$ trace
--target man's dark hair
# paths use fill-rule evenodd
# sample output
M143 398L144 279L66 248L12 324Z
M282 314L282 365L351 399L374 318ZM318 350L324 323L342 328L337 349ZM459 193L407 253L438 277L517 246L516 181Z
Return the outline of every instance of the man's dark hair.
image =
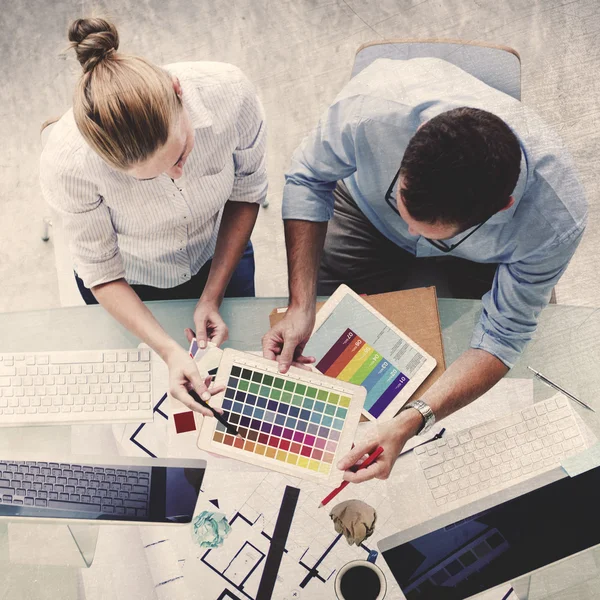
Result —
M456 224L466 229L482 222L506 206L519 178L521 153L518 140L510 128L498 117L484 110L462 107L442 113L428 121L418 130L409 142L401 163L401 174L404 180L402 193L407 210L415 220L430 223Z

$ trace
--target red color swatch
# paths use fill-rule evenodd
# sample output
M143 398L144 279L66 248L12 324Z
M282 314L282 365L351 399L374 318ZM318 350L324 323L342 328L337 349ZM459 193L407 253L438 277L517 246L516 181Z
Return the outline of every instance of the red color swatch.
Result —
M196 430L194 415L192 411L186 412L173 414L177 434L184 433Z

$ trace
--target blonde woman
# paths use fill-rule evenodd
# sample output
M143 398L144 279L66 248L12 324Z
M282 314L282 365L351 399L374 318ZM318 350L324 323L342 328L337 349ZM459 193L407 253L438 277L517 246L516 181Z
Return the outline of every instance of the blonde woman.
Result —
M211 62L178 63L161 68L141 58L118 53L119 37L114 25L100 18L74 20L67 35L84 70L74 95L73 106L53 127L41 159L41 184L46 201L61 215L72 255L77 283L86 304L99 303L119 322L154 349L169 366L171 394L195 411L207 413L186 391L192 387L207 400L211 396L186 350L168 335L141 301L159 299L198 298L193 318L200 347L210 340L219 345L229 333L218 309L224 296L254 296L254 260L250 238L260 204L265 201L267 186L265 162L265 125L262 107L251 84L236 66Z

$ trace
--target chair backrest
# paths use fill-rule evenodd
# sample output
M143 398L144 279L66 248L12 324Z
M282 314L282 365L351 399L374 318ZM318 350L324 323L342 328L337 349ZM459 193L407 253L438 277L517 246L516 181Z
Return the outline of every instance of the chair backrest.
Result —
M457 66L492 87L521 100L521 73L519 53L508 47L456 40L436 39L414 40L397 40L393 39L363 44L357 51L351 77L353 77L378 58L406 60L414 58L433 57L445 60Z

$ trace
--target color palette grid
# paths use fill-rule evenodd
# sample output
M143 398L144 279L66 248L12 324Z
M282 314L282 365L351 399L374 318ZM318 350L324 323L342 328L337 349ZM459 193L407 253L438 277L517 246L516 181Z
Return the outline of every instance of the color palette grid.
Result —
M379 417L409 381L408 377L401 372L353 331L348 328L315 367L323 374L340 380L365 387L367 391L367 397L363 408L374 418Z
M226 433L225 427L218 423L212 438L213 442L226 445L276 461L329 476L351 401L350 397L336 392L271 374L254 368L233 365L227 383L222 406L225 418L236 427L244 440Z

